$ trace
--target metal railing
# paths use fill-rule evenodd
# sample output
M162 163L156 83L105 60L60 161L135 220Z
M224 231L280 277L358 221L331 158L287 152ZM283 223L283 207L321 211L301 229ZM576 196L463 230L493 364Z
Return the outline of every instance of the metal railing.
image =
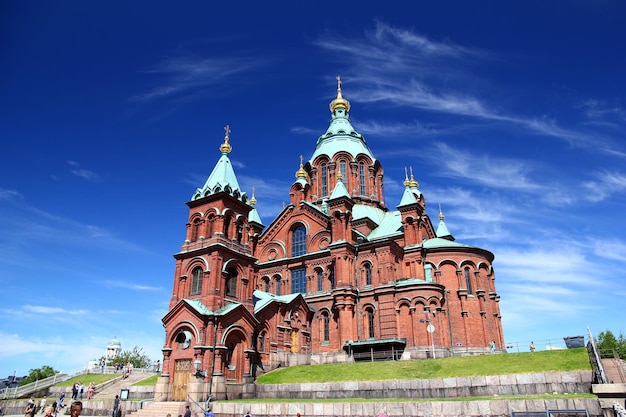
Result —
M0 399L8 399L21 398L39 390L53 386L57 384L81 375L92 373L102 373L101 366L84 368L67 373L60 372L53 376L20 386L14 387L8 387L0 389ZM153 367L151 366L148 368L134 368L132 372L141 373L154 372ZM116 373L121 373L122 371L117 372L114 367L110 366L105 367L105 373L111 374Z
M587 410L560 410L556 410L536 411L515 411L511 412L511 417L589 417L589 414Z

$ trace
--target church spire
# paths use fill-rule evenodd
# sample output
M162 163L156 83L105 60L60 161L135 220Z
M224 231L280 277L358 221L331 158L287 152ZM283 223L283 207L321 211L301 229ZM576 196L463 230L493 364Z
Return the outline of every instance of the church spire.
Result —
M307 178L307 174L303 167L303 157L304 156L300 155L300 164L299 169L296 173L295 175L297 179L301 178L305 179Z
M226 192L238 199L245 202L248 199L246 193L241 190L239 185L231 162L228 155L232 150L229 140L230 127L227 125L224 127L225 133L224 141L220 147L221 156L203 187L197 189L191 200L197 200L206 196L220 192Z
M455 240L454 238L449 231L444 221L445 218L442 211L441 206L439 203L439 220L440 220L439 224L437 228L436 235L439 238L441 238L453 241Z
M329 106L332 114L338 106L344 107L346 112L349 112L350 108L350 104L348 100L342 97L341 79L339 75L336 77L337 81L337 97L333 100L331 102Z

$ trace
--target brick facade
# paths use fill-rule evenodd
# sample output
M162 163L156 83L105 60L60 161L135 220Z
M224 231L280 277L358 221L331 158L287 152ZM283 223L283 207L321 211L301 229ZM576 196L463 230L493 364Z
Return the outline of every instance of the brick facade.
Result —
M447 229L441 212L437 230L426 212L425 199L412 175L406 177L404 194L393 211L387 208L383 200L383 168L349 120L350 103L342 97L340 83L337 96L331 103L332 120L327 132L318 139L313 155L305 164L303 160L289 191L290 203L268 226L261 224L254 197L250 198L239 187L228 156L231 150L227 128L221 157L203 188L198 189L188 204L187 234L176 261L170 310L163 319L165 330L162 389L170 399L184 399L190 385L197 384L198 399L208 394L218 397L228 391L227 385L250 383L258 372L296 363L334 362L355 360L424 358L489 352L493 341L497 350L505 349L492 261L494 255L485 249L457 243Z

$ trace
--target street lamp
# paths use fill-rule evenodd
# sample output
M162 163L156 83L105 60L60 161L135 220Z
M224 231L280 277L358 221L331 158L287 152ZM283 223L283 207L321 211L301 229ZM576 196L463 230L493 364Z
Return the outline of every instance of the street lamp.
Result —
M197 359L193 362L195 371L195 376L198 378L205 378L206 376L206 372L205 370L201 370L200 367L202 363L199 359Z
M426 327L426 329L430 336L431 344L431 348L432 358L434 359L437 357L435 356L434 341L433 332L435 331L435 327L432 323L431 325L430 310L426 309L422 312L427 315L427 319L420 319L419 321L422 323L428 323Z

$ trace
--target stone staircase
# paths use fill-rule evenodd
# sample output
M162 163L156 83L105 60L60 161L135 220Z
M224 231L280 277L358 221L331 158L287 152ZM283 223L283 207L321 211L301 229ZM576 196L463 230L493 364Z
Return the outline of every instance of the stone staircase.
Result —
M143 409L132 412L132 417L165 417L169 415L173 417L183 416L185 409L186 402L148 402ZM192 414L193 417L202 416L201 411ZM127 416L131 414L127 412Z
M129 389L131 385L136 382L152 376L154 373L139 372L137 373L131 373L131 375L125 379L121 376L104 384L97 386L93 397L93 401L112 400L116 397L115 396L120 394L120 390L125 389ZM86 392L84 396L85 398Z
M608 382L616 384L626 383L626 370L625 361L618 358L603 358L602 362Z

